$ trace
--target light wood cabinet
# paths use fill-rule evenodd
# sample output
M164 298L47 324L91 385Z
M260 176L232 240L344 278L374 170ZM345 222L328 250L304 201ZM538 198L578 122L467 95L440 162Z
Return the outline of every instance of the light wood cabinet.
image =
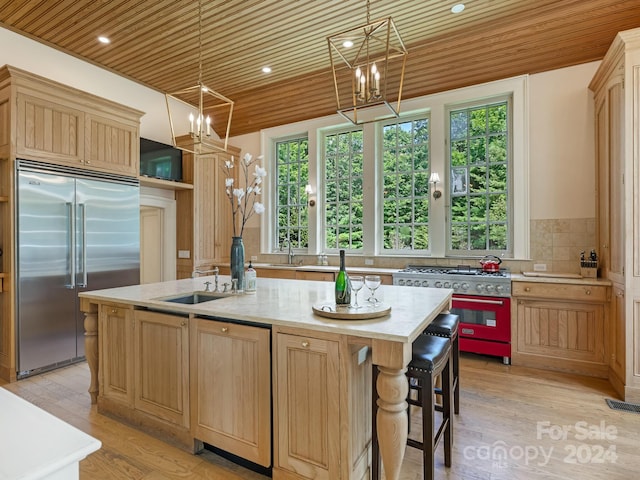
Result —
M277 268L279 269L260 268L256 268L256 273L258 278L269 278L292 279L296 279L296 274L295 270L291 269L285 269Z
M16 381L15 348L15 333L13 288L12 281L12 272L14 263L13 246L13 224L14 220L13 209L13 163L9 161L10 151L10 130L4 126L10 125L10 88L3 83L2 75L0 73L0 248L2 252L0 259L0 288L0 378L9 381Z
M138 176L139 172L139 149L138 124L126 123L92 113L86 113L85 118L85 152L84 157L86 166L125 175Z
M340 454L340 425L338 421L340 409L338 403L340 399L338 354L339 348L338 342L281 333L277 335L277 382L275 420L277 450L275 462L277 467L296 474L301 478L332 480L340 478L339 462Z
M51 162L70 164L76 166L84 166L84 114L81 110L44 98L31 94L18 92L17 100L16 155L21 158L33 158Z
M267 467L271 465L271 382L270 329L207 319L194 319L191 331L191 374L192 414L191 431L195 438L257 464Z
M341 479L368 478L371 437L371 357L367 346L351 344L343 337L336 337L329 335L306 336L301 332L290 332L284 330L275 334L274 361L274 458L273 479L314 479L337 480Z
M514 282L512 288L513 304L515 309L513 330L514 346L512 353L512 364L566 371L607 378L609 339L607 308L609 297L609 287L605 286L551 283Z
M118 402L128 407L133 407L134 401L133 342L133 310L131 306L102 304L99 308L98 319L98 329L100 365L99 375L100 379L100 389L99 396L103 399Z
M618 392L622 390L623 380L625 377L626 348L624 331L625 327L625 294L623 285L613 283L612 289L612 295L610 317L610 372L609 379Z
M229 262L231 242L233 231L231 205L226 195L225 176L221 166L233 156L237 160L240 155L240 150L230 146L227 153L215 153L196 156L188 152L183 152L183 172L184 182L192 184L193 190L176 190L177 216L177 250L189 251L189 258L177 258L177 278L189 278L195 269L209 270L217 263Z
M609 377L614 388L627 402L640 402L640 343L631 340L640 321L640 254L640 179L637 167L640 162L640 151L637 147L640 142L640 81L637 73L640 68L640 28L618 33L602 61L589 86L594 95L596 172L597 176L596 202L598 245L601 260L600 271L601 276L613 282L615 291L610 306L611 323L608 332L616 337L609 342L612 350L609 360Z
M15 85L16 111L14 128L16 143L15 157L73 166L88 169L137 177L139 172L139 124L141 112L11 67L7 68Z
M134 408L138 410L189 429L189 317L141 310L135 310L134 315L134 393Z
M331 282L335 281L334 272L309 271L299 271L299 270L295 272L295 278L299 280L327 281Z
M190 434L189 355L189 317L143 310L136 310L130 305L100 304L98 308L99 368L99 393L97 399L98 411L121 419L190 452L196 451L201 447Z

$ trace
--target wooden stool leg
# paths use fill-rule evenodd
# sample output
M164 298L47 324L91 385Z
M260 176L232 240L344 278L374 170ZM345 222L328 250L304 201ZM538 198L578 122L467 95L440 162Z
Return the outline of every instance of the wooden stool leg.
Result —
M452 370L451 361L448 361L442 375L443 391L443 422L445 422L444 439L444 450L445 466L450 467L452 463L451 461L452 443L452 431L453 427L452 422L452 403L451 399L452 395Z
M424 480L433 480L435 476L435 464L434 460L435 440L434 434L435 412L435 394L434 396L435 378L433 375L428 373L421 380L423 389L427 389L422 396L422 415L423 423L422 428L423 442L423 470Z
M459 366L459 337L456 335L455 339L452 346L453 347L452 352L453 374L454 384L454 389L453 393L454 401L454 413L459 415L459 393L460 389Z

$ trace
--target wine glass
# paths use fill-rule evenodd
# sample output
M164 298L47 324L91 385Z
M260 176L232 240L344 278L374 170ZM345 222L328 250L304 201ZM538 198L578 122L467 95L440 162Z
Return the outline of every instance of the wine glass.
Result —
M363 288L364 284L364 280L363 276L358 275L354 275L349 277L349 278L353 292L355 292L355 303L353 306L354 309L358 309L362 308L358 303L358 292Z
M375 296L375 292L381 284L381 279L379 275L365 275L365 284L371 292L371 297L367 300L375 305L374 306L378 304L378 300Z

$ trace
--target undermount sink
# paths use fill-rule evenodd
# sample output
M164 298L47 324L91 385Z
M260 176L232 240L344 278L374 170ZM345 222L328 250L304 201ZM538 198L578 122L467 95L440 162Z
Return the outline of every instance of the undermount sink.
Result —
M193 292L175 296L160 298L156 300L174 303L187 304L197 304L220 299L227 298L229 294L218 293L208 292Z

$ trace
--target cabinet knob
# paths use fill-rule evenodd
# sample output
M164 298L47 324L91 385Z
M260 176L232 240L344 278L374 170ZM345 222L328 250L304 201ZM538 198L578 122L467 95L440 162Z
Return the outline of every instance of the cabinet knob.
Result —
M118 310L114 308L115 309L111 309L111 313L114 314L115 314L119 311Z
M181 326L184 326L182 327L186 326L187 322L186 324L186 321L182 321L181 324Z
M585 294L588 296L591 295L591 290L585 290Z
M302 346L306 348L310 346L308 345L310 345L308 341L303 341L302 344Z
M530 287L525 287L525 292L530 292L531 288L530 290Z
M229 329L228 327L222 327L221 330L222 333L227 333Z
M618 297L622 297L624 296L624 292L622 290L618 290L616 294Z

